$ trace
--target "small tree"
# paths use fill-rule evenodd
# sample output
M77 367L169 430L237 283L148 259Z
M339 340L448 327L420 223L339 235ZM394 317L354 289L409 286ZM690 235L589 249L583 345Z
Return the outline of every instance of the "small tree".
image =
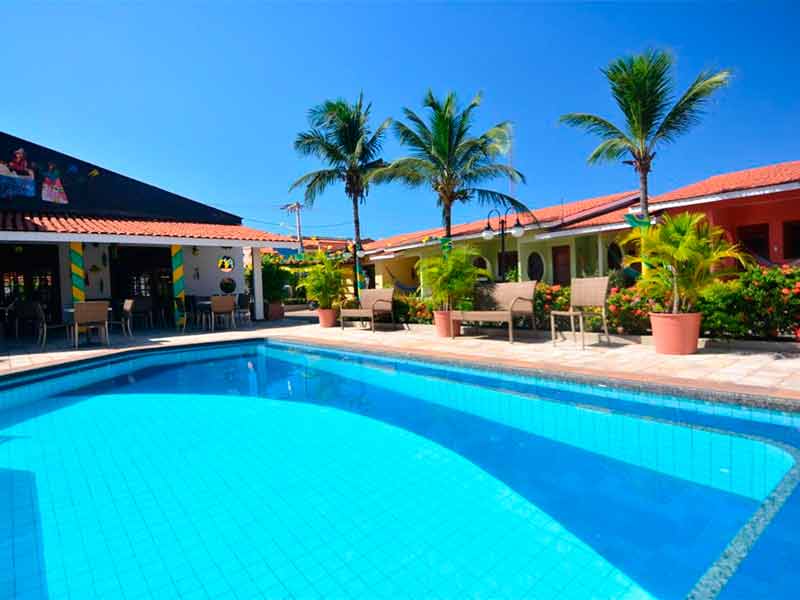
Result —
M641 256L627 256L624 263L630 264L641 261L646 267L638 286L643 292L654 297L664 297L670 300L672 313L692 312L703 290L724 274L723 263L732 260L744 265L750 262L749 256L741 252L738 246L727 241L723 228L712 226L703 214L686 212L675 216L664 215L662 222L649 228L634 228L622 243L632 242L641 252Z
M316 264L308 268L302 281L298 286L306 290L307 298L317 302L320 309L330 309L344 301L346 286L346 279L339 260L326 255L323 251L319 251L315 258Z
M491 277L487 270L474 266L475 259L479 256L479 252L471 246L459 246L448 252L420 259L416 265L421 283L425 286L430 288L432 300L442 310L452 310L473 294L477 282L480 277Z

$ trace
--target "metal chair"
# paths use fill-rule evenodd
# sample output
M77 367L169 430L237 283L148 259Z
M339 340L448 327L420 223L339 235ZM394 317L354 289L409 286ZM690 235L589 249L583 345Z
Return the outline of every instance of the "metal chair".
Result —
M359 308L347 309L341 309L340 316L341 328L344 330L345 318L352 318L362 320L369 320L371 324L371 330L375 332L375 317L381 315L389 315L394 329L395 324L393 310L393 302L394 288L387 288L383 289L365 289L359 291Z
M572 280L570 290L570 309L566 311L554 311L550 312L552 343L556 345L556 316L562 316L569 317L574 340L577 344L577 337L574 318L578 316L581 333L581 348L585 349L585 336L584 311L575 309L588 308L600 308L603 328L608 344L611 345L608 329L606 303L609 277L601 277L581 278Z
M65 330L66 339L69 340L70 328L69 324L63 323L51 324L47 323L46 316L43 308L41 304L37 303L35 308L38 321L37 326L38 330L37 337L37 341L42 349L46 348L48 330L63 329Z
M109 321L109 326L119 325L124 336L132 337L132 328L134 299L125 299L121 308L120 321Z
M250 294L240 293L237 297L237 303L235 313L236 319L240 322L245 321L249 323L251 319L250 302L251 304Z

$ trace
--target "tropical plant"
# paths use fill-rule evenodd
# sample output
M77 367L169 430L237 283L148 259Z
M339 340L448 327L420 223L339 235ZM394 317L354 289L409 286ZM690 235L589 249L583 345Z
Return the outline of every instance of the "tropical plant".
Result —
M730 71L702 71L678 100L673 104L675 83L672 75L673 57L665 51L650 50L643 54L617 59L602 71L610 85L612 96L624 116L624 127L619 127L602 117L586 113L571 113L563 115L560 121L569 125L579 127L603 139L587 159L590 164L606 161L617 161L629 156L624 162L633 166L639 176L641 213L644 219L649 219L648 177L658 145L674 142L679 136L688 132L699 120L709 99L713 93L729 83Z
M344 301L346 286L346 281L340 260L326 255L322 250L316 254L315 263L307 269L304 277L298 286L306 290L306 295L309 300L316 301L321 309L330 309Z
M380 156L385 132L392 120L388 117L373 132L369 123L371 103L365 105L362 92L355 103L351 104L344 100L327 100L309 111L310 130L298 134L293 147L302 155L315 157L327 164L327 168L310 172L297 179L290 187L290 191L305 186L304 201L307 206L312 206L317 196L334 183L344 182L345 193L352 203L354 234L354 267L357 281L360 274L361 231L360 227L359 206L366 198L376 172L387 165Z
M376 174L375 181L400 181L412 187L430 186L437 195L437 203L441 208L446 239L451 237L452 209L456 202L468 202L474 199L483 204L511 207L520 212L527 212L525 205L511 195L477 186L497 178L504 178L514 182L524 182L524 176L510 165L498 163L497 159L508 152L511 142L511 122L501 122L477 137L472 136L473 112L481 103L480 93L463 109L459 107L455 93L451 92L441 101L429 90L422 105L428 110L427 120L408 108L402 110L409 123L395 122L394 129L401 143L411 149L411 156L399 158Z
M416 264L421 284L431 290L431 299L442 310L450 310L459 306L472 296L477 282L480 277L491 277L487 270L474 266L475 259L480 254L474 247L466 245L457 247L448 252L434 255L420 259Z
M629 264L641 261L646 267L638 286L645 294L660 298L667 298L672 313L689 312L695 307L702 291L725 273L721 266L732 261L747 265L750 257L740 251L739 247L726 239L724 229L710 224L703 213L690 213L686 212L673 216L666 214L658 225L647 227L635 227L622 243L632 243L642 256L627 256L624 263Z
M280 264L280 260L266 254L262 259L262 273L263 297L268 303L277 302L287 297L287 292L286 288L292 276L291 272L285 268Z

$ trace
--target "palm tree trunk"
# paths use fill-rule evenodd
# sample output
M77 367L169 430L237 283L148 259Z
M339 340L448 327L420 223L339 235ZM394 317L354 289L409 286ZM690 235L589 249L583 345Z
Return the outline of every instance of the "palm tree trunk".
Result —
M450 203L444 202L443 205L444 234L444 238L445 237L449 239L451 237L452 207Z
M356 195L351 198L352 202L354 231L354 246L353 250L354 272L354 294L356 299L359 300L359 282L361 270L360 267L360 260L358 253L361 249L360 219L359 218L359 202L360 198Z
M649 206L648 183L648 173L649 169L645 167L639 167L640 191L640 208L642 213L642 217L649 220Z

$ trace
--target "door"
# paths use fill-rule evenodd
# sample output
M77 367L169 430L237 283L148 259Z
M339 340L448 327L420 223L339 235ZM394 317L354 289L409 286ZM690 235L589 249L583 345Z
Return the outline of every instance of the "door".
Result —
M571 281L570 246L558 246L552 248L553 283L565 286L569 286Z
M499 281L506 281L506 275L513 270L516 270L518 266L518 251L507 251L503 253L498 253L498 277Z
M119 304L124 299L140 296L152 298L153 312L156 318L168 320L172 312L172 301L173 295L172 280L171 256L169 247L125 246L114 246L110 252L111 295L115 303Z
M62 317L59 276L59 254L57 245L39 244L19 245L1 244L0 251L0 306L6 306L16 300L40 302L49 322L60 322Z

